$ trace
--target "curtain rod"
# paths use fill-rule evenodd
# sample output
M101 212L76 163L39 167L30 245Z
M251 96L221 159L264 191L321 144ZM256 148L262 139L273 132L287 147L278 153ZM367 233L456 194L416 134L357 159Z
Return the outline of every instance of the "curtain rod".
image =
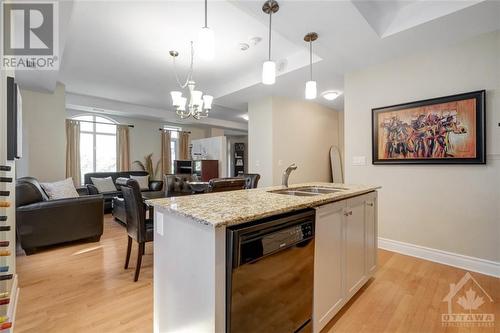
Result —
M75 119L67 118L67 120L77 121L80 122L91 123L98 124L109 125L120 126L118 125L127 126L133 128L134 128L134 125L132 124L122 124L110 123L100 122L84 120L79 120Z
M171 129L159 128L160 131L166 131L173 132L186 133L191 134L191 131L189 131L175 130Z

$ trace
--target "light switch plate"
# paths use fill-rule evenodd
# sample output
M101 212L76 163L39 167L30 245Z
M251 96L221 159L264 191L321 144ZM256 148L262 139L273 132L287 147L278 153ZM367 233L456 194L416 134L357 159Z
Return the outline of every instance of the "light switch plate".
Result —
M163 214L159 213L157 213L156 215L155 213L156 231L157 233L162 236L164 235L164 227L163 218Z
M352 165L355 166L365 166L366 164L366 156L353 156L352 161Z

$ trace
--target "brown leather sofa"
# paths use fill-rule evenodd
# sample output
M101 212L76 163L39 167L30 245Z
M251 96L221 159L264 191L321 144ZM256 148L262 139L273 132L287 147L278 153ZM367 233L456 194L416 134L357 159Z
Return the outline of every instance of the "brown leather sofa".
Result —
M88 195L88 190L84 188L77 189L81 197L54 200L50 200L36 179L32 177L18 178L16 184L16 230L18 241L28 255L34 253L39 248L66 242L84 239L98 242L103 232L103 195Z
M91 177L98 178L104 178L111 177L116 187L116 178L130 178L131 175L138 176L146 176L150 174L145 171L125 171L123 172L102 172L88 173L84 175L84 184L88 189L90 194L100 194L96 187L93 184ZM111 213L113 209L113 200L115 197L122 198L122 193L117 187L117 190L111 192L101 193L104 198L104 213ZM142 191L158 191L162 190L163 186L163 181L150 180L148 189Z

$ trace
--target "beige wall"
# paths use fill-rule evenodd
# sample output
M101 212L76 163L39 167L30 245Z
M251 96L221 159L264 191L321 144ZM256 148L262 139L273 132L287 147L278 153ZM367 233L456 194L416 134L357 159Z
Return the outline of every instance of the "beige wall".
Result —
M339 112L315 103L279 97L274 97L249 104L249 172L261 173L263 186L281 184L282 173L290 163L296 163L299 168L290 175L290 183L296 183L314 181L331 182L331 170L329 156L329 150L332 145L339 145Z
M70 110L66 110L65 99L65 86L59 83L54 94L43 93L22 89L23 115L23 158L17 162L18 169L17 176L33 176L42 181L54 181L64 179L65 175L65 155L66 139L64 122L66 118L87 113ZM135 160L142 160L146 154L153 153L155 163L160 157L160 137L159 128L163 126L165 122L115 116L104 115L120 123L134 124L134 128L130 129L130 145L131 163ZM208 137L211 129L198 127L183 127L184 130L191 131L191 140Z
M273 184L273 119L272 98L267 98L262 100L249 103L248 108L249 119L248 126L248 142L249 164L248 162L249 173L256 173L260 174L261 178L259 182L259 186L269 186Z
M65 102L65 86L59 83L56 87L55 93L44 93L21 89L23 116L23 157L17 163L17 177L32 176L37 178L41 181L53 181L60 180L65 178L65 163L66 145L65 122L66 115Z
M339 112L312 102L293 100L276 96L273 100L273 179L274 184L281 184L283 171L289 164L296 163L298 169L292 173L289 179L290 183L298 183L314 181L332 182L329 152L332 145L339 145Z
M345 120L346 180L350 183L368 183L382 186L379 197L379 236L385 238L500 262L500 129L497 125L500 121L500 32L483 35L454 46L438 50L426 50L420 54L395 60L346 75L345 80ZM487 89L487 133L488 165L445 165L395 166L371 165L371 108L472 91ZM368 163L364 166L351 166L352 156L366 156Z

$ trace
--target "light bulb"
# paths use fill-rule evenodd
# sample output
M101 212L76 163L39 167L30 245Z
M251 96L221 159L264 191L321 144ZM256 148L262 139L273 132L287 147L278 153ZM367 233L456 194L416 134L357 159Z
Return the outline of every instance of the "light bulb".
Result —
M276 79L276 66L275 62L268 60L270 61L265 61L263 64L262 79L262 83L267 85L271 85L275 83Z
M174 106L176 107L180 105L180 99L182 96L182 92L178 91L171 91L170 93L171 95L173 107Z
M317 95L317 90L316 81L308 81L306 82L305 91L305 98L308 99L315 99Z
M202 27L199 33L199 49L198 51L201 59L209 61L214 59L215 53L215 43L214 32L208 27Z

